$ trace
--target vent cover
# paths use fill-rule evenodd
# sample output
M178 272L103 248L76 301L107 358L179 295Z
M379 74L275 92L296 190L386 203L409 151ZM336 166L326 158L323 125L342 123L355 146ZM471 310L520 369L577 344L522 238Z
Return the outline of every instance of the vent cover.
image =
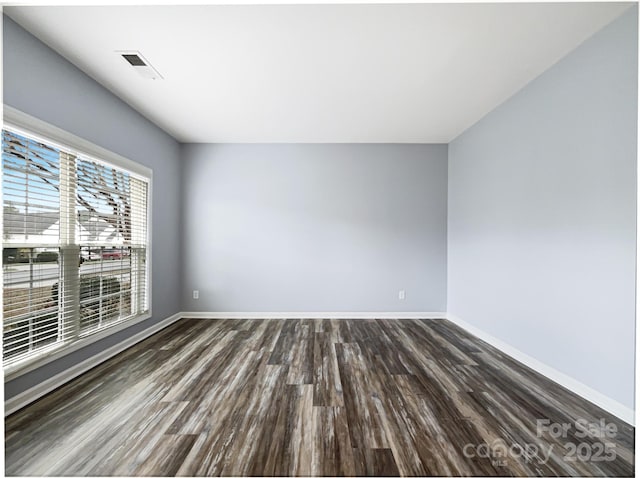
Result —
M118 54L144 78L154 80L163 78L138 51L117 51L116 53Z
M122 54L122 57L126 60L133 66L147 66L145 62L141 59L139 55L135 54Z

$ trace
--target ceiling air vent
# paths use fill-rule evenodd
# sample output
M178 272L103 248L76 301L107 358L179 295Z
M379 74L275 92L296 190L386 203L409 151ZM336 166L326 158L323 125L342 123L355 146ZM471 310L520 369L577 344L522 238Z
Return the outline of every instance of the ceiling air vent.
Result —
M117 53L144 78L154 80L163 78L138 51L118 51Z

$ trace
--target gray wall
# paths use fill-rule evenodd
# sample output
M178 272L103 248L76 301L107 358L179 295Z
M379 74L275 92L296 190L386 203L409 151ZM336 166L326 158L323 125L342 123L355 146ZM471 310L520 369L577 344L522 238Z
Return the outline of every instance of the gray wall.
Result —
M178 228L180 195L179 145L176 141L78 69L27 32L7 17L3 15L3 47L4 103L57 126L101 146L153 169L153 228L152 232L153 250L153 317L31 372L5 384L5 397L9 398L32 386L117 343L153 324L179 311L180 300L179 283L179 232Z
M449 312L629 407L633 407L634 374L636 170L637 72L637 11L635 7L586 42L451 143L449 147L449 207L448 308Z
M446 253L447 145L348 145L344 144L264 145L194 145L183 145L185 281L183 291L183 309L192 311L444 311L446 304ZM200 300L192 300L192 289L200 290ZM406 290L406 301L398 300L399 289Z

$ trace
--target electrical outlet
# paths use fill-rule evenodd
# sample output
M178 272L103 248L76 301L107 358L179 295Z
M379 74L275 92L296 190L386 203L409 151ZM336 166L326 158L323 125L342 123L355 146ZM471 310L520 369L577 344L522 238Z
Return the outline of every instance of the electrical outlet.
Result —
M199 291L197 290L193 290L193 299L197 300L198 298L199 300Z
M400 290L398 294L398 299L401 300L405 300L406 294L405 295L405 290Z

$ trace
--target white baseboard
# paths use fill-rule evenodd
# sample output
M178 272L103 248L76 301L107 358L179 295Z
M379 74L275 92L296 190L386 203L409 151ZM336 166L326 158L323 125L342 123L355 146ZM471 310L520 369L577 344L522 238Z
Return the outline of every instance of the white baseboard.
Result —
M546 364L526 354L512 346L472 325L452 314L447 314L447 319L464 329L473 335L488 343L508 355L546 377L614 415L624 421L632 425L635 425L635 414L634 410Z
M182 313L177 313L156 324L149 327L127 339L83 361L68 369L5 401L4 406L5 417L9 415L57 388L76 377L141 341L182 318Z
M182 318L211 319L317 319L425 319L442 319L446 318L446 312L182 312Z

